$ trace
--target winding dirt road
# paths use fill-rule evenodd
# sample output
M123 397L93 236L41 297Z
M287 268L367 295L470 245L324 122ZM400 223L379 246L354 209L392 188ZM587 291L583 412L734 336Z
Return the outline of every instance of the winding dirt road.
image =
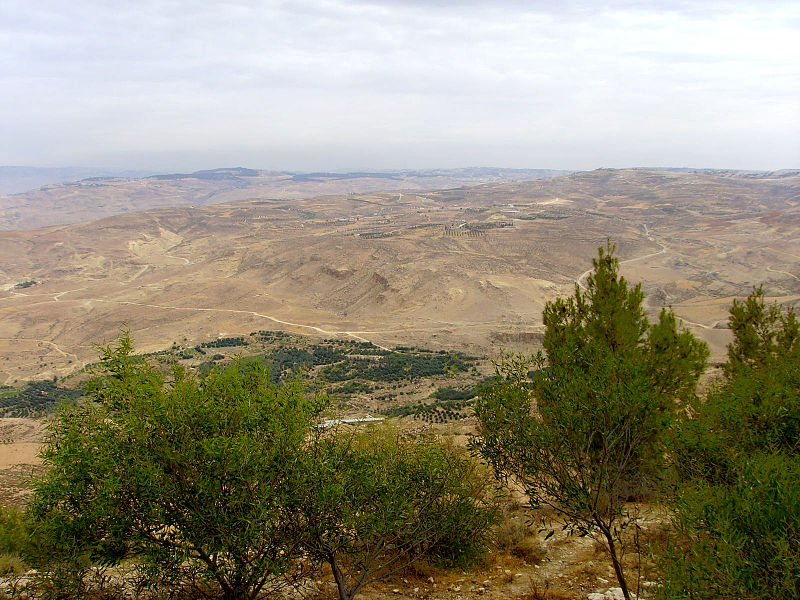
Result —
M129 305L159 309L204 312L211 312L231 314L246 314L269 320L276 323L292 327L307 329L328 336L346 335L359 341L372 343L381 349L389 351L390 349L382 346L362 337L351 331L344 331L328 330L318 326L298 323L283 320L273 316L258 312L238 309L230 309L199 307L185 307L132 302L133 301L121 301L97 298L90 298L85 300L92 302L111 303L122 305Z
M632 262L654 257L664 253L669 249L669 248L657 240L652 236L646 224L643 224L644 233L647 239L657 244L662 248L659 251L636 257L620 261L619 265L627 264ZM580 275L576 280L576 284L580 286L585 292L587 288L585 282L586 278L593 272L594 268L591 268Z

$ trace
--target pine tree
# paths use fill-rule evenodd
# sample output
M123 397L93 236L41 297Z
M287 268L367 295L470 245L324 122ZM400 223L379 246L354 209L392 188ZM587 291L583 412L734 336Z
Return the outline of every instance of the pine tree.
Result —
M619 260L614 256L615 248L612 244L600 249L585 291L576 285L574 297L547 302L542 316L545 326L544 351L529 359L508 356L498 367L497 382L482 393L476 405L480 436L473 443L501 478L513 478L523 484L533 506L550 505L574 532L598 536L607 546L619 584L626 598L630 596L620 557L621 531L632 520L625 504L652 491L661 467L663 438L678 405L692 396L709 354L707 346L687 331L679 330L672 310L663 310L656 325L649 324L643 305L644 296L640 284L632 287L619 273Z

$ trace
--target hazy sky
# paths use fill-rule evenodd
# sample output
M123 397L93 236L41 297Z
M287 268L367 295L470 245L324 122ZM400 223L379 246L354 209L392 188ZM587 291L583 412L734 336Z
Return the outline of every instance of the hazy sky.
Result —
M682 166L769 169L800 167L800 2L628 1L587 2L486 0L482 1L358 1L316 0L275 2L154 0L2 0L0 8L0 164L47 166L80 165L179 170L232 166L297 170L477 166L583 169L631 166Z

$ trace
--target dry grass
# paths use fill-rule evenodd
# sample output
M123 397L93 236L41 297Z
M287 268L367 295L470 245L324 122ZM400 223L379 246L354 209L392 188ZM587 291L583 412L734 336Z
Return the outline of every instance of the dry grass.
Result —
M533 565L540 563L545 557L546 551L540 540L537 532L532 528L528 515L519 499L513 497L508 499L504 505L500 522L494 532L493 543L498 555L507 555L516 559L524 564Z
M26 569L24 563L18 556L11 554L4 554L0 554L0 576L17 575L21 575Z
M567 590L559 589L551 589L549 582L542 584L532 584L529 592L517 597L517 600L571 600L575 598L575 594Z

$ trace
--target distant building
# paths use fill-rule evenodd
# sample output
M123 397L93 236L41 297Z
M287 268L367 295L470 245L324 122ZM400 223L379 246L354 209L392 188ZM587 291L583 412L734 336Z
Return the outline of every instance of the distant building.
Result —
M316 427L321 428L328 428L340 425L358 425L367 423L378 422L385 420L383 417L374 417L367 415L366 417L345 419L335 419L327 420Z

